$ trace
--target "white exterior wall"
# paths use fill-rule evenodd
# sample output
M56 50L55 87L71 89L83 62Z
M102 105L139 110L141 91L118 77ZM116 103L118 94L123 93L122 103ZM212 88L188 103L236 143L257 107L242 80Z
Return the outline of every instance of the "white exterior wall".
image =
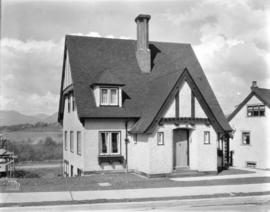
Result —
M180 91L179 92L179 116L182 117L191 117L191 90L188 84L185 82L182 87Z
M72 84L72 80L71 76L70 65L68 51L67 52L67 53L65 65L65 70L63 88L64 89L71 84Z
M90 171L113 170L120 170L124 169L124 168L123 164L114 163L113 165L107 164L102 164L102 166L101 167L98 163L99 147L99 132L102 131L120 131L121 135L120 143L121 149L121 155L125 157L125 138L126 134L125 129L125 121L123 120L108 120L110 119L102 120L92 120L88 119L90 120L85 121L85 139L84 141L85 147L83 150L85 155L84 160L84 171Z
M67 109L68 107L68 101L66 98L65 103L64 117L63 124L63 145L64 143L64 132L67 131L67 150L65 150L64 144L63 147L63 159L68 161L69 163L68 173L70 177L71 168L70 170L70 165L73 165L73 175L77 175L77 168L84 170L84 166L83 168L85 153L83 151L85 147L84 141L85 136L84 129L81 123L78 118L77 111L78 110L72 111L72 110L68 113ZM82 149L81 155L77 155L77 131L81 131L81 151ZM70 131L73 131L74 139L74 152L70 152Z
M192 130L190 137L190 169L192 169L200 171L217 171L217 135L212 126L198 125L196 125L194 130ZM210 133L210 144L204 144L204 131L209 131Z
M257 97L253 96L248 102L236 115L231 121L230 123L232 127L235 131L234 137L231 142L231 148L234 152L233 159L234 166L241 167L246 167L246 162L248 161L252 162L256 162L257 168L261 168L263 169L270 168L270 133L269 129L270 123L270 112L269 107L265 106L265 117L247 117L247 105L252 104L263 104ZM246 131L250 132L250 145L242 145L242 132Z
M128 166L129 170L133 170L139 172L150 173L150 149L150 145L148 141L148 137L147 135L143 135L137 134L137 142L136 144L133 138L135 137L131 136L130 135L130 140L128 152Z

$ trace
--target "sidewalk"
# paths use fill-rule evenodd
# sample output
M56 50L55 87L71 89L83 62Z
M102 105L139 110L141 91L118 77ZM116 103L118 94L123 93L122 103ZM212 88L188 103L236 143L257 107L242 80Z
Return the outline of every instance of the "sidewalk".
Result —
M39 192L20 192L0 193L0 206L22 205L62 204L73 204L82 202L91 203L112 202L160 200L179 199L214 198L221 197L270 194L270 180L259 181L255 178L270 177L270 171L263 170L245 169L248 171L255 171L255 173L211 176L174 178L168 179L148 179L142 178L132 175L125 175L121 178L121 184L117 181L109 187L104 187L100 190L93 187L95 189L90 189L72 190L72 187L68 190L59 191L51 190ZM84 180L94 180L93 182L89 181L83 181L86 188L89 182L96 185L101 184L92 177L88 178ZM241 178L241 181L233 182L229 184L221 184L222 180L234 181ZM120 187L126 183L129 185L133 183L136 187ZM118 178L120 177L107 175L107 180ZM104 178L105 174L101 180L105 184ZM216 184L211 184L206 182L216 182ZM41 186L37 184L36 187ZM135 180L135 184L132 180ZM107 181L113 183L115 182Z
M174 178L170 178L170 180L177 181L194 181L211 180L228 179L235 179L246 178L263 177L270 177L270 171L268 170L263 170L247 168L241 168L241 170L247 170L245 171L255 172L253 173L247 174L243 174L225 175L210 176L192 177L188 177ZM233 169L232 167L231 169Z
M0 203L1 205L9 203L37 203L52 202L85 201L90 201L107 200L105 201L120 200L124 201L127 200L133 200L133 201L145 199L166 198L192 198L192 196L202 196L217 195L226 194L232 196L235 194L240 193L244 194L247 193L261 193L270 192L270 183L265 183L261 184L252 184L232 185L210 186L183 187L161 188L136 189L116 190L105 190L83 191L57 192L42 192L8 193L0 193Z

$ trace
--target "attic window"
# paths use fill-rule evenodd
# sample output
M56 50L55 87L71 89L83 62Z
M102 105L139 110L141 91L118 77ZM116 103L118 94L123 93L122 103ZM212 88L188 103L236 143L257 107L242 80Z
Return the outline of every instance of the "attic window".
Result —
M118 96L118 92L119 94L118 88L101 88L100 90L101 94L100 101L100 105L106 106L106 105L110 106L110 105L114 106L118 106L119 103L118 98L119 100Z
M263 105L251 105L247 106L247 115L248 117L252 117L265 116L265 106Z

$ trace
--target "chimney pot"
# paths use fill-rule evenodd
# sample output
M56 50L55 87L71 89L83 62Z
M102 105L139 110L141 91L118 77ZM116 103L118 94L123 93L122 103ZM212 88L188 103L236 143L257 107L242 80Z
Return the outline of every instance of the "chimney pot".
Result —
M251 89L254 88L259 87L257 85L257 81L252 81L252 84Z
M149 73L151 69L151 57L149 47L149 35L148 31L149 31L148 23L151 17L150 15L143 14L139 14L135 19L136 24L137 22L137 45L136 56L138 64L142 72Z

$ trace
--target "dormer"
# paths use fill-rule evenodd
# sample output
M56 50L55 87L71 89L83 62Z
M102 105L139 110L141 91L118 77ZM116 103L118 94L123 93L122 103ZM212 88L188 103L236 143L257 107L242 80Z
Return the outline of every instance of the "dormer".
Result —
M95 98L96 106L99 107L122 107L122 88L124 85L120 79L108 70L103 72L95 82L91 84Z

